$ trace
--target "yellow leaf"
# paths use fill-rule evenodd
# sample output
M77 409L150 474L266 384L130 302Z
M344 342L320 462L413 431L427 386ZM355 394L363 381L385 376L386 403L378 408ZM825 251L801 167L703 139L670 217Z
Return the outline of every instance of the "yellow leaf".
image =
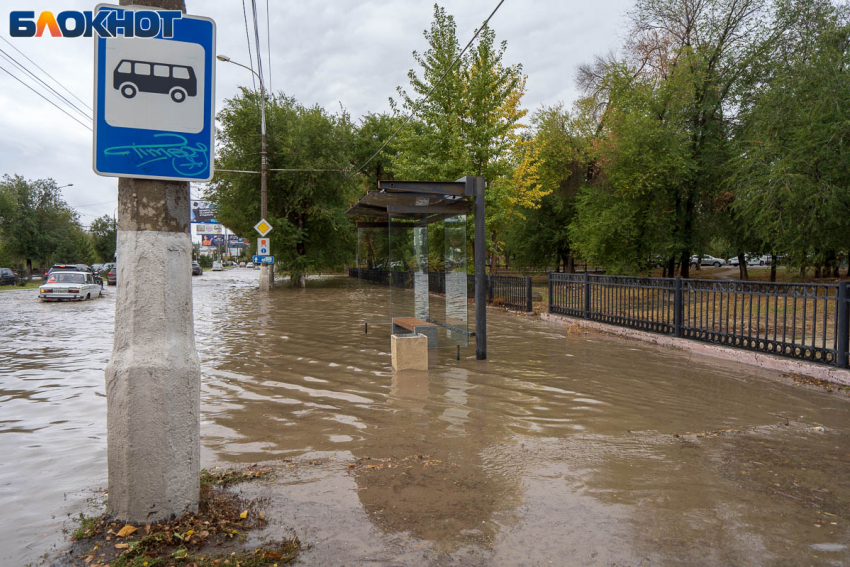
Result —
M189 537L193 535L196 532L193 530L189 530L185 533L185 537Z
M119 537L126 537L132 534L137 531L137 528L132 526L128 524L123 527L119 531L116 535Z
M245 519L247 517L248 513L247 509L240 514L240 518L243 519Z
M127 549L129 546L129 544L125 543L118 543L113 546L117 549Z

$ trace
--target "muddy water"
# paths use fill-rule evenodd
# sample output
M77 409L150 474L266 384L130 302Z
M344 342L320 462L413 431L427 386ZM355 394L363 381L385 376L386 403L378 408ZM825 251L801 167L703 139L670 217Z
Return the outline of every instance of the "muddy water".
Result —
M489 312L489 361L475 361L473 346L463 350L459 363L450 349L432 353L431 371L392 373L386 320L388 289L341 279L311 282L309 290L276 290L267 296L256 293L256 271L236 270L195 278L196 337L202 364L202 459L205 466L271 461L281 468L273 484L244 485L245 494L262 496L272 521L263 538L293 531L312 546L301 555L302 564L517 565L833 565L850 563L850 404L839 396L803 390L772 381L752 369L595 334L567 333L507 312ZM0 293L0 313L8 323L0 339L0 565L30 562L61 541L62 520L81 511L98 509L105 481L103 371L111 345L113 298L75 305L39 305L31 291Z

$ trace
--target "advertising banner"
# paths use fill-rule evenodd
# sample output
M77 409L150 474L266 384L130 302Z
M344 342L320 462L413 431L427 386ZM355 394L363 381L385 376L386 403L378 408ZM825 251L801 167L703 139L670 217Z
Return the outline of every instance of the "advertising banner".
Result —
M213 224L218 223L215 217L216 214L215 209L208 201L200 200L191 200L191 223L208 223Z
M201 246L206 247L218 247L224 244L223 235L216 235L206 234L202 235L202 239Z
M249 247L249 243L248 243L247 239L242 239L235 235L228 235L228 246L232 248L245 248Z

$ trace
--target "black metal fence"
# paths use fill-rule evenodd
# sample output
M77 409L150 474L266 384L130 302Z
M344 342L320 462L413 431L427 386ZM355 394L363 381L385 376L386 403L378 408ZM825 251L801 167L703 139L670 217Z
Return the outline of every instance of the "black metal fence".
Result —
M524 276L487 276L487 303L504 306L513 309L529 312L533 311L532 277ZM401 271L385 271L350 268L348 277L357 278L372 283L412 289L414 280L413 272ZM445 272L433 272L428 272L429 292L445 295L446 290L446 281ZM467 297L475 298L475 276L467 274Z
M848 281L835 285L702 280L549 273L549 312L571 316L707 342L721 344L844 367L848 365Z

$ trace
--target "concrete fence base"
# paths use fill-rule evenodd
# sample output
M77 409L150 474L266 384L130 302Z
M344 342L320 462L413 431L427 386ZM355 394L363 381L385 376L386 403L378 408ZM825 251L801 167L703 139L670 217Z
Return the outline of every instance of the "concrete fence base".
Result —
M603 332L662 346L669 347L692 353L755 366L765 370L809 376L841 385L850 386L850 371L831 366L787 358L770 354L718 345L623 327L555 314L543 313L539 318L557 327L568 327L573 326Z

